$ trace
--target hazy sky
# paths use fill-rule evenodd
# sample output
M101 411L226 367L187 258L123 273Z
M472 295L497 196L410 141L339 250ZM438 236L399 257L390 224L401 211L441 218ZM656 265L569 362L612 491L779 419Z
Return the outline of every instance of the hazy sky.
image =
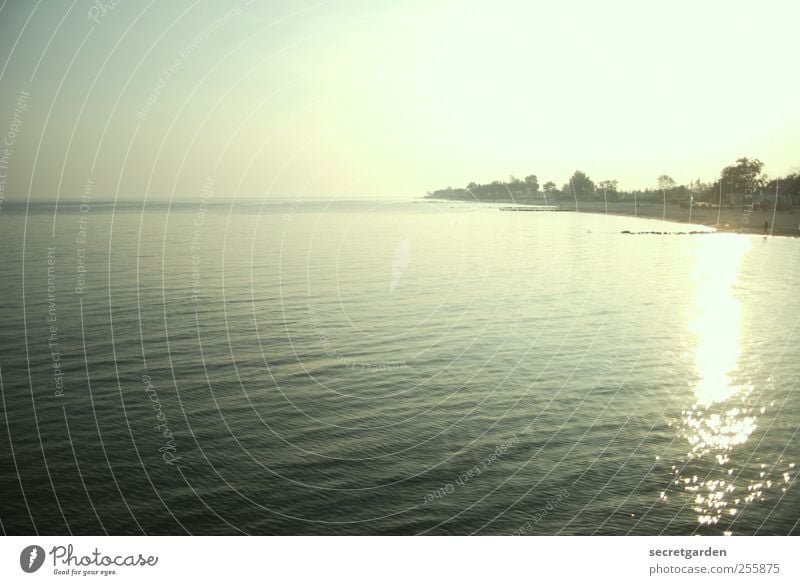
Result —
M657 175L668 173L680 182L717 177L720 168L740 156L760 157L773 177L800 167L800 77L798 73L800 2L793 0L738 3L699 0L551 1L342 0L319 2L302 0L182 1L105 0L106 10L89 0L59 1L5 0L0 11L0 132L5 139L13 129L5 188L6 200L76 198L91 178L95 199L196 198L211 176L217 196L419 196L432 189L530 174L561 184L578 167L596 180L617 179L624 188L654 186Z

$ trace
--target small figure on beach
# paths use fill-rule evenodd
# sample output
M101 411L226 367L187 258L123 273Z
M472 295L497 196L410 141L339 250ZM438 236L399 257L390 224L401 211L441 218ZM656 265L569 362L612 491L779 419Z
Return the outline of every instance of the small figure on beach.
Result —
M764 235L768 235L769 227L769 222L765 220L764 223Z

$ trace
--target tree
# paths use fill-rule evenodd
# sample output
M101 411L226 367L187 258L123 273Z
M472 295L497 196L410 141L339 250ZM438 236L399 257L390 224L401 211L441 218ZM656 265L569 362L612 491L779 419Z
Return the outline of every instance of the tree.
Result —
M569 184L565 186L565 191L574 193L574 195L577 199L582 200L590 199L593 197L595 190L594 182L584 173L582 171L576 170L570 180Z
M599 182L599 188L602 189L608 193L614 193L617 191L618 181L616 180L607 180Z
M553 181L548 181L543 185L543 189L545 193L550 194L555 192L556 190L556 185Z
M525 177L524 181L531 193L534 194L538 192L539 186L538 179L536 175L530 175Z
M618 199L619 195L617 191L618 181L616 180L604 180L599 183L598 187L602 192L603 198L606 202L610 201L614 201Z
M742 157L737 160L735 164L725 167L722 171L721 178L724 184L725 191L734 194L752 194L763 185L763 180L762 171L765 164L757 159L751 159L746 157Z
M665 192L670 190L676 187L676 182L670 176L666 175L662 175L658 177L658 188Z

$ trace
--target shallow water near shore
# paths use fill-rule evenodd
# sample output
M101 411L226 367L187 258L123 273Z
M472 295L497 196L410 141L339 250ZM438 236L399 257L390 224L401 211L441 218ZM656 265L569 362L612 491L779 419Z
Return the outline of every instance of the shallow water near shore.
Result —
M800 240L720 233L671 236L622 234L626 231L683 231L692 226L626 217L576 213L501 213L493 206L422 202L324 202L299 199L243 205L118 206L64 207L3 208L0 358L4 418L0 438L0 518L7 533L503 534L797 534L800 500L795 484L800 456L797 432L800 423L798 319L800 315Z

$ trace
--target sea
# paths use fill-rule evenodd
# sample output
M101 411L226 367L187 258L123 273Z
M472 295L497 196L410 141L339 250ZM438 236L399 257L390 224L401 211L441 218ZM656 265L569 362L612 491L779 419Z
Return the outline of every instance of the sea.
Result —
M798 487L800 408L800 239L712 231L653 219L570 212L501 210L499 205L415 200L270 199L232 202L203 197L187 202L5 204L0 212L0 529L7 534L682 535L783 535L800 533L800 491Z

